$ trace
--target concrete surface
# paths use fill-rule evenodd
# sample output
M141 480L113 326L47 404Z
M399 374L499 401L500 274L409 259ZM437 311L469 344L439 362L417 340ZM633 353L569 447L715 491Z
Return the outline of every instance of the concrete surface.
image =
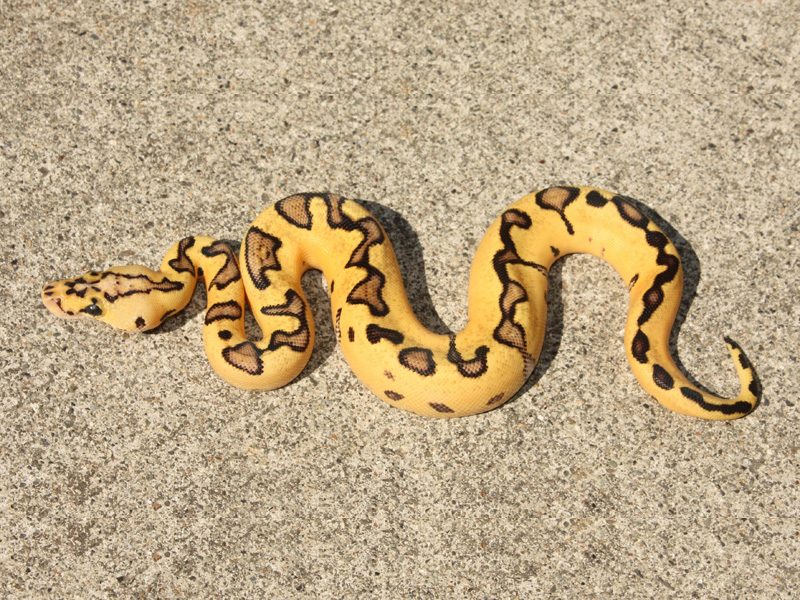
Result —
M0 219L3 225L0 332L3 387L0 423L0 595L7 598L422 598L800 598L798 301L800 6L796 1L504 2L30 1L0 1ZM724 394L737 388L721 335L735 338L756 365L765 390L757 412L734 423L708 423L669 413L644 394L628 370L621 343L626 291L609 266L580 256L561 261L551 277L553 308L543 361L523 395L492 413L456 421L428 420L395 410L370 395L348 369L335 345L320 277L307 279L321 331L316 357L297 383L270 394L232 390L212 373L201 348L202 296L185 315L150 335L123 335L93 323L57 321L39 303L40 286L51 279L123 263L158 264L169 245L186 234L205 233L238 241L259 210L290 192L325 189L363 200L383 218L397 245L416 307L434 330L465 324L468 263L487 225L507 204L533 189L564 182L609 188L642 200L671 226L689 266L690 306L676 342L680 360L699 381Z

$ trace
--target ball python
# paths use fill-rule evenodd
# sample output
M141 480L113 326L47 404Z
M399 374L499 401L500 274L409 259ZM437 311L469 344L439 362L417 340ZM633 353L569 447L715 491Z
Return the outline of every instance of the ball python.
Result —
M664 233L629 198L594 188L559 186L531 193L505 209L489 228L475 254L470 275L468 321L462 332L440 335L425 329L411 309L392 245L380 223L359 203L328 193L305 193L288 196L262 212L248 228L238 259L224 242L205 236L185 237L170 248L157 272L141 266L121 266L47 284L41 294L46 307L61 318L90 317L126 331L148 331L184 308L192 297L197 280L203 280L208 295L203 334L207 356L215 372L232 385L249 390L270 390L286 385L300 373L311 356L315 333L312 315L299 281L305 270L321 269L328 285L334 326L344 356L357 377L376 395L393 406L426 416L456 417L476 414L499 406L515 394L535 369L545 336L548 272L554 261L570 253L588 253L608 261L626 283L631 297L623 341L630 366L641 386L663 406L683 414L709 419L734 419L748 414L757 404L761 391L754 371L738 344L725 338L742 386L738 397L726 400L697 387L674 365L667 343L682 296L682 266L676 249ZM264 335L260 341L248 340L243 327L247 303Z

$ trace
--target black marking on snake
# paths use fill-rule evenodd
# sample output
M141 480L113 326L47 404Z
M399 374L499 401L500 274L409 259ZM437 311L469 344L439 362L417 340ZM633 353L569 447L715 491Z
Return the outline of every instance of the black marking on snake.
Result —
M223 340L227 340L226 341L231 339L233 335L231 331L227 330L220 330L218 333L218 337Z
M373 246L382 244L385 240L382 228L374 218L369 217L365 217L355 222L356 228L365 236L352 253L345 267L362 266L369 265L369 259L368 255L369 249Z
M238 302L234 300L216 303L209 307L207 311L204 323L207 325L219 320L237 320L242 317L242 309Z
M489 399L486 406L490 406L495 404L501 401L505 397L504 393L499 393Z
M740 354L739 355L739 361L741 366L745 369L749 369L751 368L749 362L740 348L739 350Z
M658 231L653 231L647 230L645 237L648 244L649 245L658 249L663 250L668 243L668 239L662 232Z
M317 195L325 202L327 209L327 225L333 229L344 229L348 231L352 231L357 228L355 222L347 215L342 210L342 206L346 200L335 194L326 193Z
M429 402L429 406L438 412L443 413L454 413L455 411L445 404L439 403Z
M637 330L632 342L631 348L631 352L640 364L645 364L649 361L646 355L650 348L649 339L641 330Z
M759 383L756 379L752 366L739 345L730 338L726 336L724 339L731 348L737 350L739 353L738 357L741 367L749 372L751 379L748 385L748 390L757 400L761 394L761 388ZM749 410L752 410L752 405Z
M222 255L226 257L223 265L217 272L213 279L208 285L209 288L214 287L221 291L230 284L240 280L241 276L237 261L231 249L226 243L219 241L215 242L201 249L201 253L205 256L210 258Z
M86 282L82 278L77 280L69 282L66 285L67 289L64 295L74 295L80 298L84 298L86 293L89 288L86 286ZM75 286L76 283L82 284L83 287L76 289Z
M129 288L124 291L119 291L121 284L117 280L112 287L118 291L113 294L104 291L104 296L107 301L112 303L120 298L138 294L149 294L156 291L163 292L170 292L182 289L185 285L181 282L172 281L165 277L161 282L155 282L145 275L133 275L109 271L102 273L101 281L106 278L111 277L126 281Z
M385 396L391 400L395 401L399 401L403 399L404 397L403 395L397 392L391 390L387 390L385 391L384 392Z
M668 239L662 232L647 230L650 221L629 199L615 194L610 201L614 204L623 220L635 227L644 231L647 244L657 249L656 263L667 267L655 277L652 286L642 296L644 306L637 323L640 327L647 322L663 301L664 297L663 286L672 281L676 276L680 268L679 258L668 253L665 249L668 244ZM587 193L587 204L594 207L603 207L608 201L595 191ZM629 292L638 280L638 272L628 284ZM634 353L638 361L643 362L641 356Z
M178 272L187 272L195 276L195 269L194 265L187 255L187 250L195 244L195 238L190 236L183 239L178 242L177 256L168 262L169 266L174 270Z
M596 190L591 190L586 196L586 201L589 206L596 207L603 207L609 201L604 197Z
M270 282L266 272L270 270L276 271L282 269L276 253L282 246L281 240L263 231L255 226L251 226L245 237L245 260L248 273L257 289L264 290L269 287Z
M535 268L547 277L547 269L537 263L521 260L511 236L511 227L519 227L523 229L528 229L532 223L530 216L519 209L509 209L502 214L499 234L504 247L496 252L492 260L493 267L503 287L499 299L499 306L502 318L493 333L494 339L503 344L514 348L525 354L526 350L526 342L524 328L514 321L516 304L527 301L527 294L523 286L510 278L507 271L507 264L521 264Z
M362 267L366 272L365 277L353 287L347 298L348 304L365 304L373 316L386 316L390 311L382 296L386 280L384 274L369 263L369 250L372 246L382 244L385 239L382 229L373 217L365 217L356 221L343 212L344 199L336 195L327 193L311 193L296 195L278 202L278 212L290 222L301 228L310 229L312 218L310 211L310 202L312 198L320 198L327 206L327 222L330 228L348 231L359 231L364 237L352 253L345 267Z
M146 324L146 320L142 317L140 316L136 319L135 323L136 327L140 329L144 328Z
M362 304L367 306L372 316L386 316L389 312L389 308L383 299L382 292L385 285L385 277L382 272L370 265L362 267L367 271L366 277L353 287L347 298L347 302L352 305Z
M330 294L333 294L334 292L334 287L335 281L333 280L331 280L330 285Z
M327 208L327 224L332 229L341 229L349 232L358 231L363 237L349 258L345 268L357 267L363 269L367 272L363 279L352 288L346 300L348 304L356 305L362 304L367 306L372 316L385 316L389 313L390 309L383 299L383 291L386 281L385 275L369 263L369 250L374 246L382 244L385 240L385 236L379 223L372 217L364 217L358 220L354 220L343 211L343 206L346 201L339 196L327 193L308 194L310 198L319 197L325 204Z
M551 252L552 252L554 257L558 257L560 254L560 250L557 248L551 245L550 248Z
M273 316L290 316L299 319L299 326L293 331L289 332L281 330L277 330L272 333L267 350L273 351L283 346L287 346L293 350L302 352L307 348L311 338L310 331L306 317L305 302L294 290L290 289L285 292L286 303L279 305L261 307L262 314Z
M740 364L742 368L750 370L751 366L740 346L733 340L725 335L724 339L727 344L733 349L737 350L739 354L738 357Z
M222 355L225 360L234 367L251 375L260 375L263 371L263 362L260 357L262 352L251 341L246 341L232 347L227 347L222 350Z
M433 358L433 354L431 350L417 347L412 347L401 350L398 356L400 364L412 371L423 376L430 376L435 374L436 368L436 364Z
M292 224L302 229L311 230L312 226L312 215L310 211L310 205L311 199L322 195L311 193L301 193L285 198L277 202L275 206L277 213Z
M349 327L348 332L348 338L350 342L354 342L355 340L355 332L353 328L351 327Z
M749 402L743 401L736 402L732 404L715 404L705 401L703 395L699 392L687 387L681 387L680 390L683 396L688 399L693 401L704 410L718 412L729 415L742 413L743 414L749 413L754 407ZM754 393L755 397L759 395Z
M572 225L565 215L565 208L576 199L580 193L580 189L573 187L551 187L537 193L535 197L537 205L544 209L557 211L566 226L567 231L571 236L575 233Z
M635 227L645 230L650 222L648 218L639 211L630 200L616 194L611 200L616 206L621 217L627 222Z
M341 339L340 322L341 318L342 308L338 308L336 313L334 326L335 324L335 332L337 339Z
M404 339L404 335L399 331L379 326L371 323L366 326L366 335L367 339L371 344L375 344L384 339L385 339L393 344L398 345L402 343Z
M637 322L640 327L647 322L663 301L664 295L663 286L675 279L680 267L679 259L664 250L669 241L663 233L656 231L647 231L646 240L649 245L658 249L656 260L657 264L665 266L665 270L659 273L654 277L652 286L642 296L644 308Z
M486 345L479 346L475 351L475 358L469 360L465 360L457 349L455 344L456 334L450 334L449 339L449 348L447 356L448 360L455 365L462 376L469 378L477 378L484 374L488 368L487 356L489 349Z
M699 403L703 401L703 395L699 392L691 388L687 387L681 387L680 390L684 397L693 401Z
M656 263L666 267L663 271L656 275L650 288L642 295L643 309L637 320L639 328L648 321L664 300L664 293L663 286L674 280L681 266L678 258L668 253L665 249L668 244L668 240L664 234L658 231L651 231L647 229L650 222L627 198L616 195L609 201L596 191L588 192L586 199L588 205L599 208L610 202L614 204L623 220L635 227L641 229L645 232L645 238L648 245L657 249ZM631 349L632 354L640 363L645 364L648 360L646 354L650 347L648 337L639 329L633 339ZM629 293L638 281L640 275L636 273L627 285Z
M637 209L630 199L619 195L615 195L609 200L604 197L596 190L592 190L586 194L586 201L587 205L597 208L601 208L610 202L615 205L621 217L627 222L635 227L645 230L650 220Z
M665 390L671 390L674 386L674 379L664 368L657 364L654 364L653 369L653 380L659 387Z
M532 373L536 366L538 359L530 353L524 351L521 352L523 360L523 375L526 380Z

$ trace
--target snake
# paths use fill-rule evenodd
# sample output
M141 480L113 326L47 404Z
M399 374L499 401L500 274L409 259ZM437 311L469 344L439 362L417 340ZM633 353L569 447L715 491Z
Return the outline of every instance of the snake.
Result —
M736 398L720 398L690 381L674 363L668 341L682 298L683 270L677 248L645 212L647 208L628 197L591 187L557 186L530 193L504 210L486 232L475 253L469 276L467 323L459 333L434 334L420 323L409 302L395 253L383 226L358 202L330 193L300 193L284 198L263 211L247 229L238 257L225 242L206 236L186 236L170 248L157 271L138 265L120 266L46 284L40 294L46 308L61 318L92 318L126 331L147 331L185 308L201 280L208 296L203 329L204 346L211 366L227 383L248 390L275 390L294 380L309 362L316 332L312 315L300 279L309 268L322 271L329 296L335 335L348 365L369 390L392 406L430 417L464 417L496 408L516 394L533 372L543 348L547 311L548 274L553 263L567 254L587 253L604 259L619 273L630 294L624 336L625 351L632 372L644 390L666 408L685 415L716 420L736 419L750 413L759 402L761 389L755 371L738 344L724 337L742 387ZM261 340L247 339L244 322L248 307L262 331Z

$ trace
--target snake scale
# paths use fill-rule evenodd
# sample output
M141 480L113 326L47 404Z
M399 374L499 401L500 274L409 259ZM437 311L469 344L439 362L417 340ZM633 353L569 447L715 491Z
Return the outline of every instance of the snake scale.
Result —
M199 278L206 284L208 306L204 323L204 345L214 370L231 385L250 390L270 390L286 385L298 375L311 357L315 334L312 315L299 281L307 269L321 269L328 284L335 332L345 358L359 379L375 394L393 406L426 416L455 417L476 414L499 406L515 394L535 368L545 336L548 270L556 259L571 253L588 253L608 261L627 285L631 297L623 341L631 369L643 388L668 409L705 419L731 419L744 416L757 405L761 391L754 370L736 343L725 338L742 386L736 399L718 398L690 382L674 364L667 343L681 299L683 274L677 250L664 233L629 198L593 188L561 186L530 193L503 211L486 233L477 250L470 273L468 323L458 334L433 334L419 322L409 304L394 251L380 223L359 203L328 193L303 193L284 198L260 214L247 230L238 260L225 243L202 235L183 238L168 251L158 272L141 266L117 267L47 284L41 294L46 307L61 318L91 317L127 331L150 330L187 306ZM244 328L245 307L248 303L264 335L261 341L248 341Z

